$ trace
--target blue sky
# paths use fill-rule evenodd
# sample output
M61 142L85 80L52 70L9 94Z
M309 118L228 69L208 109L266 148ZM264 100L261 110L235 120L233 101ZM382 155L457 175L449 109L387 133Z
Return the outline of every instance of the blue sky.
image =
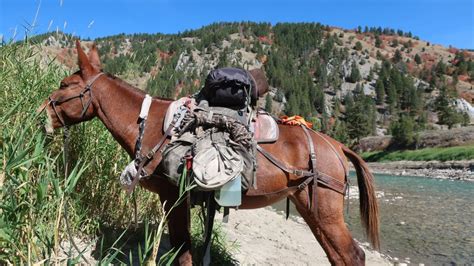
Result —
M140 32L153 33L174 33L188 29L194 29L215 22L227 21L284 22L319 22L329 25L352 29L360 25L387 27L409 31L425 40L442 45L474 49L474 0L365 0L361 1L339 0L228 0L136 0L82 0L0 0L0 33L7 42L16 31L17 39L24 37L25 27L31 26L35 20L34 34L58 29L84 37L92 38L120 33L136 33Z

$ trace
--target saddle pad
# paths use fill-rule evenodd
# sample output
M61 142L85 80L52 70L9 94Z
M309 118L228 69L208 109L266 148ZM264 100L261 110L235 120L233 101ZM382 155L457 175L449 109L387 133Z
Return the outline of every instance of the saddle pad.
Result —
M274 118L268 114L259 112L257 116L256 121L252 121L252 125L254 129L254 136L257 143L270 143L274 142L278 140L279 134L279 130L278 125Z
M195 106L195 99L193 98L187 97L183 97L171 103L168 108L165 116L163 128L163 132L166 132L168 129L173 120L175 114L179 109L179 107L185 104L188 100L191 101L191 106Z

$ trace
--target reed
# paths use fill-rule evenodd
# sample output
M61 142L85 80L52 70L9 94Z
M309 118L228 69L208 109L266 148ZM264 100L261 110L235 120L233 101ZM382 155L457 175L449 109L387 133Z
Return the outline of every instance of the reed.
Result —
M133 201L122 192L116 178L129 159L103 126L97 121L72 128L69 154L72 170L68 176L64 176L64 166L61 134L57 133L52 137L48 137L44 134L40 125L43 117L35 111L68 72L52 59L48 59L42 53L41 47L25 41L3 45L0 49L0 104L2 108L0 112L1 133L0 146L0 157L2 161L0 176L0 263L27 264L39 262L50 263L59 258L60 244L67 239L63 214L64 208L68 209L68 219L73 235L81 237L100 234L102 226L121 228L128 227L133 220ZM159 224L162 218L157 195L138 189L135 196L139 207L137 214L139 220Z
M62 137L59 131L53 136L46 136L42 131L43 114L37 114L36 110L70 70L64 68L53 59L49 59L43 52L40 45L27 42L7 43L0 47L0 122L1 126L0 155L3 164L0 173L0 264L28 264L85 263L80 252L64 248L73 236L98 245L98 264L139 262L140 264L157 261L158 247L165 229L166 216L156 194L137 188L132 199L122 191L117 178L130 159L98 119L71 127L68 154L64 154ZM214 236L213 257L228 265L232 260L223 243L222 233L216 230ZM201 244L201 232L198 219L194 219L193 237L198 251ZM130 234L136 234L137 230L144 230L141 241L134 242L133 252L124 247L131 245L127 238ZM159 258L158 262L166 264L175 258L178 250L171 250ZM105 228L119 233L109 245L104 244L111 238ZM65 176L64 157L69 159L71 172ZM136 218L133 212L135 200L138 206ZM135 222L142 226L138 229L134 227ZM199 253L194 258L199 260Z

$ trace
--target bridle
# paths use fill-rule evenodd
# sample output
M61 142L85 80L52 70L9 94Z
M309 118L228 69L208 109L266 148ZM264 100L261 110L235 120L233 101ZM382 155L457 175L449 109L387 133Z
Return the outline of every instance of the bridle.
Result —
M82 108L81 117L85 117L84 116L89 107L92 102L92 91L91 89L93 84L100 76L104 74L105 73L101 72L94 77L85 87L78 95L72 96L62 100L55 100L50 97L48 97L49 102L48 103L52 108L55 114L63 127L66 127L67 125L62 117L61 117L56 108L57 105L67 102L74 99L79 98L81 102ZM89 92L89 97L88 101L84 104L83 97L87 94L85 93Z
M62 125L64 129L63 134L63 138L64 170L64 175L66 179L69 175L69 160L68 156L69 142L69 128L68 126L58 112L55 106L66 102L78 98L80 99L82 107L81 117L84 117L85 114L92 102L92 86L99 77L105 73L101 72L92 78L92 79L78 95L72 96L62 100L55 100L50 97L48 97L49 102L48 103L52 108L55 114ZM64 212L63 213L66 225L66 228L70 241L77 252L79 252L86 263L89 264L88 260L84 256L81 251L76 244L72 236L71 230L69 223L68 216L67 211L68 213L67 196L65 202ZM83 98L87 92L89 92L89 98L85 104Z

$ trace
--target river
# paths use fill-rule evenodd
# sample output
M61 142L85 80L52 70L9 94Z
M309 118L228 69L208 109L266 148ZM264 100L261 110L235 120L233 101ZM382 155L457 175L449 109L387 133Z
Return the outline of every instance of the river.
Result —
M376 190L383 192L383 196L379 198L381 229L381 252L400 262L415 264L436 265L446 264L457 265L474 265L474 182L462 181L455 181L418 177L382 175L375 175ZM359 214L358 199L350 199L349 214L345 213L345 219L354 237L363 242L365 238L359 220ZM353 173L351 179L352 184L357 184ZM282 209L285 204L281 204L277 209ZM296 214L293 208L292 214Z

